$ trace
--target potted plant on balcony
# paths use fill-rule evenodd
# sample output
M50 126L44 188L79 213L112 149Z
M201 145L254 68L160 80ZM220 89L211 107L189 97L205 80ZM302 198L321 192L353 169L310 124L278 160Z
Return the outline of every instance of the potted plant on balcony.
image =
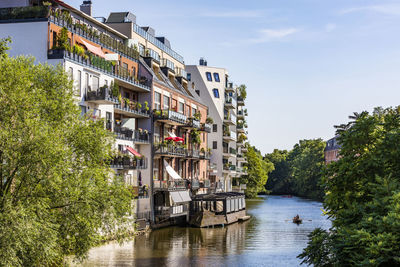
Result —
M161 117L161 110L154 109L153 112L153 114L157 117Z
M148 113L149 109L148 103L146 100L144 103L144 108L142 109L146 112L144 113Z
M207 117L206 122L208 124L213 124L214 121L213 120L211 117Z
M125 106L124 104L124 109L128 110L129 108L130 110L130 105L131 103L129 99L128 98L124 98Z
M136 109L137 107L137 111L141 111L142 109L142 104L138 102L137 101Z
M202 120L201 119L201 114L199 111L197 112L193 115L194 119L196 119L198 121Z
M112 81L111 84L110 89L111 87L111 92L113 97L116 98L118 97L119 102L120 100L119 87L117 82L116 81Z
M190 131L191 142L195 145L197 145L201 143L201 140L199 131L198 131L194 129Z

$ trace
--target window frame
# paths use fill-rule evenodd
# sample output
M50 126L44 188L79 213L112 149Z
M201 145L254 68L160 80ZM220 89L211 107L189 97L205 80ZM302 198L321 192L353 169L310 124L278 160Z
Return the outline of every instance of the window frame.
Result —
M212 76L211 72L206 72L206 77L207 81L208 81L212 82L213 80L212 81Z
M217 72L213 73L215 83L216 82L220 82L220 80L219 73L215 73Z
M157 110L161 110L161 94L157 92L154 92L154 108ZM156 98L159 97L159 99Z
M214 97L215 98L220 98L219 89L218 88L214 88L212 89Z

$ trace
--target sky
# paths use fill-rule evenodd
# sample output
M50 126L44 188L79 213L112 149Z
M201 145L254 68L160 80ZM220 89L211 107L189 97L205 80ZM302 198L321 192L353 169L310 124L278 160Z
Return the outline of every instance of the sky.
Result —
M151 0L143 1L121 0L106 1L93 0L94 16L107 16L110 11L130 11L137 16L137 23L141 26L150 26L154 28L157 36L167 36L173 49L185 58L185 63L189 65L198 64L199 57L205 57L209 66L224 67L229 71L230 79L237 85L244 84L248 87L246 105L248 110L249 142L265 153L269 153L276 149L290 149L301 139L321 138L327 140L335 135L334 125L348 122L348 116L354 112L371 111L377 106L386 107L400 105L400 1L386 0L337 0L333 1L313 0L217 0L190 1L186 0ZM81 0L63 0L75 7L79 7Z

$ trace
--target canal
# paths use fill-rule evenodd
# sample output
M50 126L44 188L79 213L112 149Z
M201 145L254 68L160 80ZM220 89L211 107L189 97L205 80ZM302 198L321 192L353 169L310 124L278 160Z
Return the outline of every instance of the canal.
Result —
M165 266L289 266L299 266L300 262L296 257L307 244L307 235L318 226L325 229L330 228L330 221L322 216L321 203L295 197L291 198L286 198L279 196L266 196L259 199L246 201L248 212L253 218L243 223L237 223L224 227L204 229L176 227L172 227L153 231L121 246L112 243L92 249L88 259L82 266L154 266L158 267ZM303 223L299 225L293 224L291 220L298 213L303 219Z

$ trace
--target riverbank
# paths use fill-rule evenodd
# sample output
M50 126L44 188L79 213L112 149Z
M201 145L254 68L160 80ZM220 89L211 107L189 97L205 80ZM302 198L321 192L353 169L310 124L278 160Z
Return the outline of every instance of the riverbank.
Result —
M246 199L247 211L252 217L249 221L238 223L223 227L202 229L187 227L171 227L155 230L136 237L130 241L120 245L114 242L109 243L91 250L88 259L82 266L88 267L97 266L242 266L298 266L300 261L295 257L301 253L308 241L307 237L310 232L317 227L328 229L331 222L324 217L321 210L322 203L296 197L290 198L283 198L279 196L262 196L257 199ZM292 219L298 213L304 220L302 224L298 225L292 223Z

